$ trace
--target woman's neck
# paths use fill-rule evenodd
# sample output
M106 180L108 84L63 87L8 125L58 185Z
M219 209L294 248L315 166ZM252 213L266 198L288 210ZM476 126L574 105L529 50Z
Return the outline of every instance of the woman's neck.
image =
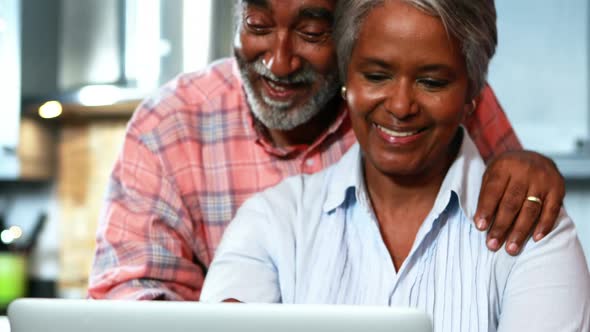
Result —
M399 269L411 249L417 232L434 205L436 198L447 172L457 155L462 141L462 135L458 134L457 138L453 140L448 152L440 162L434 162L435 168L431 168L414 175L405 175L399 176L382 173L364 158L364 172L367 191L376 217L378 221L382 237L390 253L395 268Z
M451 142L445 154L441 155L439 160L431 162L432 167L426 168L419 172L411 174L387 174L374 167L372 163L365 158L363 158L365 184L372 203L375 210L393 211L397 210L408 211L414 210L423 205L427 206L429 211L434 204L436 196L449 169L456 158L463 140L463 131L459 129L456 135Z
M439 169L434 173L402 178L386 176L365 163L365 179L367 190L372 202L373 208L377 211L386 211L393 212L397 210L402 211L414 211L421 206L428 206L429 208L433 205L437 194L446 174L447 168L443 169Z

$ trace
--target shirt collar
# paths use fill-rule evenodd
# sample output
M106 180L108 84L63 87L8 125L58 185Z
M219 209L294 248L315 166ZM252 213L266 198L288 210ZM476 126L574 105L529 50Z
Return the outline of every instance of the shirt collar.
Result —
M473 141L467 133L467 132L462 126L463 138L461 148L455 160L449 169L444 179L436 199L433 210L438 216L447 207L450 202L451 196L454 192L459 201L460 207L468 219L473 219L476 209L483 176L486 167Z
M342 157L333 167L333 170L331 174L331 179L327 182L330 187L328 190L328 194L323 206L323 211L328 212L333 210L345 203L347 193L349 188L354 188L357 193L359 192L359 188L364 188L363 182L362 161L360 148L358 143L355 143Z
M452 195L456 195L459 201L460 207L469 219L473 219L475 213L485 165L472 139L466 134L466 130L460 127L464 134L461 147L457 157L449 169L438 192L431 214L433 223L442 212L448 207L451 202ZM328 183L331 187L328 192L327 198L323 206L324 212L328 212L341 206L345 203L347 190L354 187L357 200L368 200L365 189L362 168L362 155L357 142L342 158L334 167L332 177Z

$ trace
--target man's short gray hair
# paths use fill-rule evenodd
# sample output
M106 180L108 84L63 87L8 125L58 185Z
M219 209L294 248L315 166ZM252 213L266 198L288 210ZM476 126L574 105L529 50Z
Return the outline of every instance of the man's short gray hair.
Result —
M494 55L497 43L496 13L494 0L402 0L429 14L440 18L446 28L460 43L465 60L470 84L470 97L476 96L484 86L490 59ZM334 40L336 44L340 77L344 83L347 78L347 68L360 32L361 27L370 11L390 0L338 0L335 15L335 21Z

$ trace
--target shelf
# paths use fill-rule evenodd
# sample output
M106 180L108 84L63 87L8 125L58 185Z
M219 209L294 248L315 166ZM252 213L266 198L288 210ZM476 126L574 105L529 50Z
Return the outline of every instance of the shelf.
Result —
M566 180L590 180L590 155L583 155L561 155L551 156L555 162L558 168Z
M44 119L39 116L37 112L41 104L31 104L27 106L23 116L29 118L34 118L40 121L57 122L86 121L116 119L129 119L132 115L134 111L141 101L140 99L133 99L119 102L111 105L97 106L85 106L80 104L70 103L62 103L63 111L59 117L51 119Z

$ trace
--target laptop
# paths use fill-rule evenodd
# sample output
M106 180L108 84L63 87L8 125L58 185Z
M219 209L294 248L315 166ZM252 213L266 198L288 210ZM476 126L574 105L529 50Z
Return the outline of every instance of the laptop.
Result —
M47 299L20 299L11 303L8 308L8 316L12 332L105 332L121 332L125 331L154 332L198 331L207 332L262 332L266 331L301 332L432 332L431 322L427 314L413 309L385 307L355 306L258 304L206 304L194 302L114 301Z

